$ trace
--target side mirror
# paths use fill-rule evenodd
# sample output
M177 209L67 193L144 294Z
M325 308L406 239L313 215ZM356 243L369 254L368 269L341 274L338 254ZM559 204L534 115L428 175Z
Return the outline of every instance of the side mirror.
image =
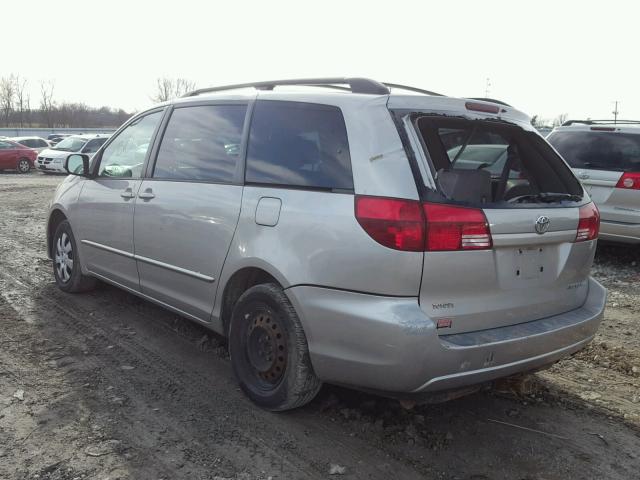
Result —
M64 168L70 175L85 176L85 177L89 176L89 156L85 154L70 154L65 160L64 164Z

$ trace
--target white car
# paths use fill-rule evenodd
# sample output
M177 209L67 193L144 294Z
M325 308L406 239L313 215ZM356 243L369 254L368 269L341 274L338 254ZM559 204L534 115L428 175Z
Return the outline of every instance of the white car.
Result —
M55 146L47 149L40 152L35 163L37 169L46 173L67 173L64 169L64 159L71 153L81 153L86 154L92 157L106 141L111 136L108 134L89 134L85 135L80 135L70 136L62 140Z
M34 136L26 136L22 137L14 137L10 139L15 142L35 150L39 153L46 149L51 148L51 144L46 140L40 137Z

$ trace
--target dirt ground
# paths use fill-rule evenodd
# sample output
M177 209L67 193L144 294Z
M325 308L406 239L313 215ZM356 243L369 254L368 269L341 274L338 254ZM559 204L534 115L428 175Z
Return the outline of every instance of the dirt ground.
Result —
M48 201L61 178L34 173L23 176L5 172L0 175L0 479L315 479L319 478L406 479L640 479L640 306L640 248L599 246L594 274L609 290L608 310L599 334L590 347L546 371L444 404L421 406L407 412L397 402L325 385L317 399L302 409L278 415L256 409L237 388L223 341L206 330L134 296L104 285L90 294L68 295L57 290L45 251L45 220Z

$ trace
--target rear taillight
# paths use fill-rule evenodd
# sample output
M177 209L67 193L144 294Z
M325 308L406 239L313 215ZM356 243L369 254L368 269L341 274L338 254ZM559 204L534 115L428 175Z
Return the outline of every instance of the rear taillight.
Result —
M629 189L636 190L640 190L640 172L625 172L620 178L615 188Z
M375 241L389 248L407 251L424 251L424 235L425 231L424 218L419 201L379 197L357 196L355 202L355 215L357 220L362 227Z
M418 201L380 197L357 196L355 202L355 213L357 220L362 227L375 241L389 248L406 251L444 251L492 249L492 241L488 223L482 210L477 209L429 203L421 204Z
M598 236L600 224L600 217L599 212L594 203L590 203L579 208L579 222L575 241L578 242L592 240L596 239Z
M492 245L492 239L488 223L483 211L478 209L428 203L423 204L426 219L426 251L445 251L490 249Z

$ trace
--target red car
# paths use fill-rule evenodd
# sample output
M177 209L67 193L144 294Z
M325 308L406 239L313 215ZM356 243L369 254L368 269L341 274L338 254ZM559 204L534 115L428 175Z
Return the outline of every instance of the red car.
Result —
M0 170L7 169L14 169L21 173L27 173L34 167L34 163L37 157L37 151L7 139L0 139Z

